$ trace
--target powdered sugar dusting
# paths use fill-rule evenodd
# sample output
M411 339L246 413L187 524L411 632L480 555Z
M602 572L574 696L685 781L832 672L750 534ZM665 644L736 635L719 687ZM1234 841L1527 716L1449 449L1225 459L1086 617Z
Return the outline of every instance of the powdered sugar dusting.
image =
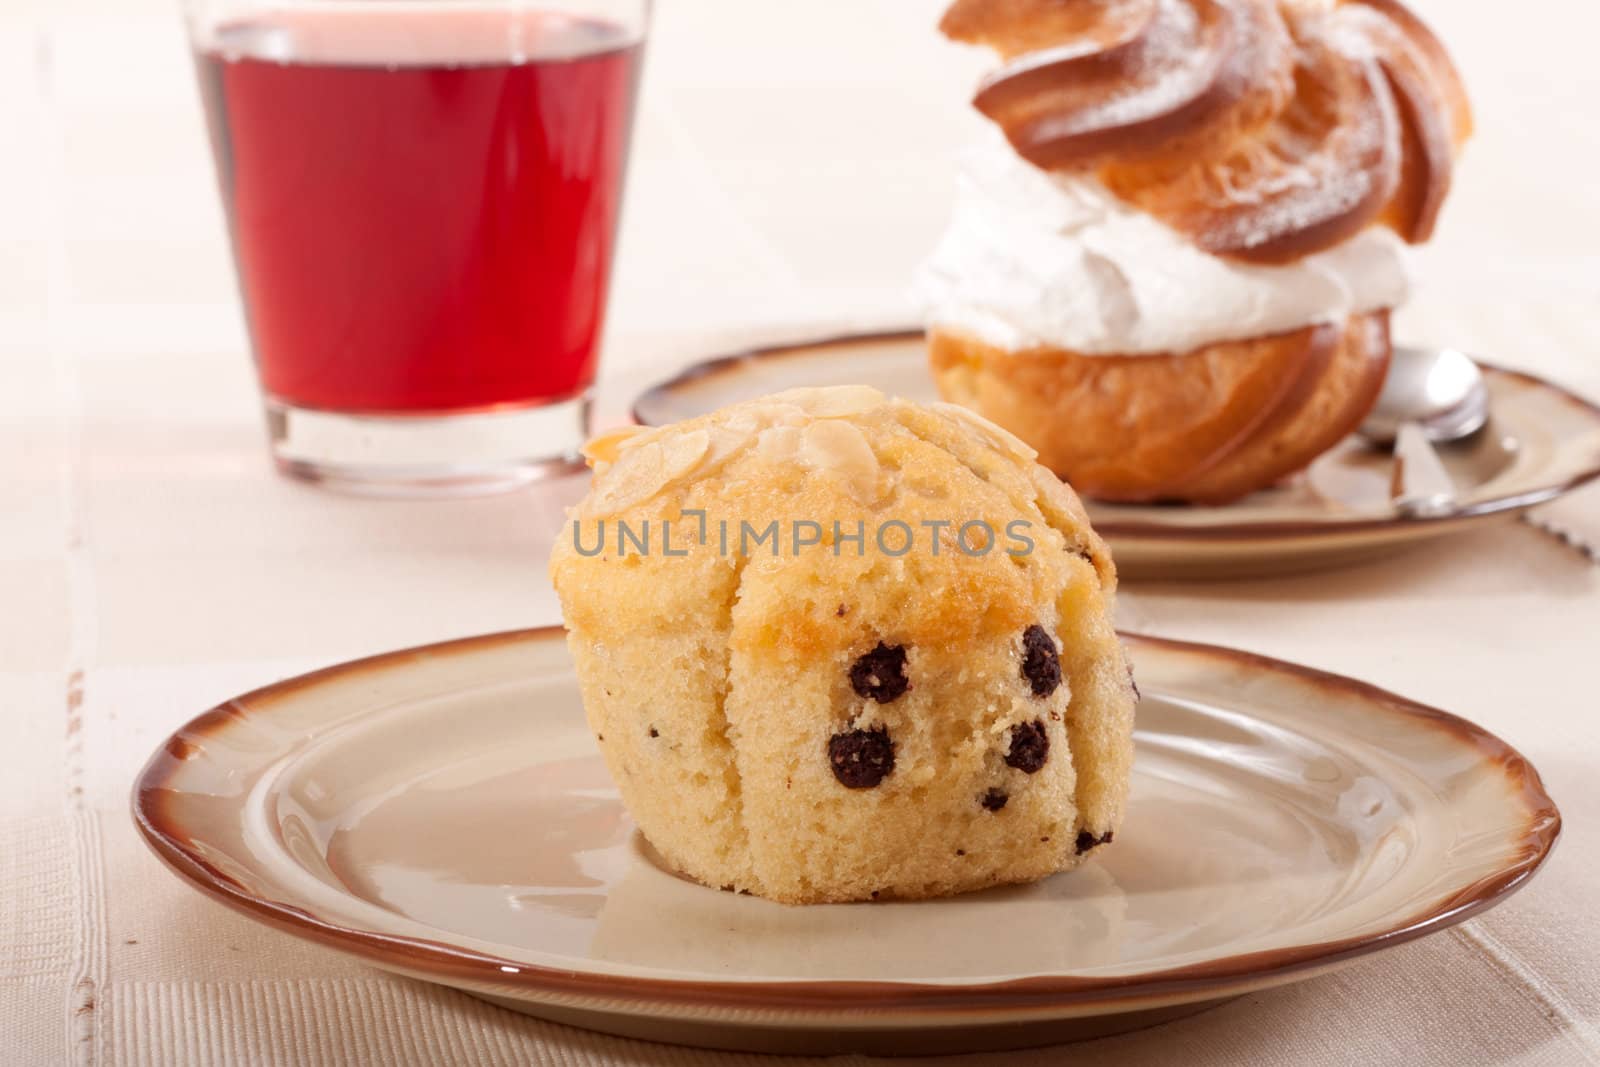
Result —
M1005 91L1020 83L1032 82L1059 71L1065 73L1049 85L1043 109L1024 106L1016 113L1030 128L1027 136L1043 140L1069 137L1089 131L1129 125L1171 112L1205 93L1217 78L1222 57L1217 27L1202 20L1188 0L1155 0L1150 17L1137 26L1137 32L1119 40L1103 35L1082 38L1023 55L1004 66L986 81L986 89ZM1117 54L1116 78L1106 79L1103 66L1072 75L1076 62L1113 51Z
M1403 144L1393 93L1377 64L1384 27L1393 20L1380 8L1361 6L1357 14L1331 0L1108 0L1090 16L1056 29L1068 38L1015 58L987 80L977 103L1000 124L1020 154L1057 170L1096 172L1120 197L1157 216L1214 254L1269 258L1328 246L1377 218L1397 186ZM1175 167L1157 151L1167 142L1193 158L1193 167ZM1137 130L1140 140L1108 142L1101 134Z
M1183 0L1158 0L1157 13L1144 34L1128 79L1131 84L1100 107L1085 109L1081 125L1088 127L1121 126L1172 110L1203 93L1217 75L1221 59L1216 38L1203 39L1201 21L1193 6Z
M1392 193L1399 174L1400 134L1394 102L1378 68L1370 59L1348 56L1324 39L1310 46L1316 55L1306 61L1312 75L1342 81L1332 113L1316 107L1292 107L1258 139L1216 169L1214 221L1198 235L1204 247L1245 251L1353 217L1374 217Z

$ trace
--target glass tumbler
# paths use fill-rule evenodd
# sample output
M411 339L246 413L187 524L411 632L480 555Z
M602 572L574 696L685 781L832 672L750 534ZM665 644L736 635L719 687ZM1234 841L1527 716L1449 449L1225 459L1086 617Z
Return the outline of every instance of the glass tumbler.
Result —
M596 371L649 0L550 0L531 7L514 0L187 0L188 23L274 459L286 473L349 490L394 496L499 490L572 468L585 430L588 396Z

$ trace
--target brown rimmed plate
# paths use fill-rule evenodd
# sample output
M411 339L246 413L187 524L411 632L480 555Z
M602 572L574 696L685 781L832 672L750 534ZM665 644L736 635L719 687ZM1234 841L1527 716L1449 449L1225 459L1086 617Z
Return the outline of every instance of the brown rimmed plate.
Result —
M1108 539L1123 576L1134 578L1225 578L1304 571L1356 562L1491 519L1511 516L1600 477L1600 407L1542 379L1480 362L1489 386L1492 417L1488 428L1467 441L1441 448L1441 456L1459 491L1459 506L1444 514L1410 518L1397 512L1390 502L1391 458L1351 438L1320 458L1306 473L1282 486L1222 507L1114 505L1088 501L1095 527ZM800 385L864 383L917 402L939 399L927 368L922 331L908 330L865 334L775 346L708 359L643 393L632 406L634 419L649 426L696 416L729 403Z
M632 826L593 746L561 631L544 629L461 640L353 662L248 693L200 716L168 740L145 767L132 793L135 823L157 855L193 886L254 918L408 976L458 987L525 1013L604 1031L668 1042L754 1050L939 1052L1024 1046L1113 1033L1180 1016L1252 990L1297 981L1453 924L1506 898L1545 861L1561 819L1535 771L1512 747L1468 722L1345 678L1226 649L1129 636L1143 691L1130 812L1116 844L1083 868L1036 884L935 901L791 907L699 887L662 869Z

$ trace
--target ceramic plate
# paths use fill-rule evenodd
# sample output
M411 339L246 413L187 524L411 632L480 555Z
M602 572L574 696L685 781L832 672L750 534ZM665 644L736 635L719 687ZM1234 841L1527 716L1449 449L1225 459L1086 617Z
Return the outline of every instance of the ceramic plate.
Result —
M594 748L561 631L549 629L476 638L381 656L297 678L237 698L196 718L155 753L134 788L134 817L147 842L182 878L248 915L400 973L458 987L528 1014L605 1031L670 1042L756 1050L913 1052L1012 1047L1106 1034L1176 1017L1252 990L1289 983L1455 923L1504 899L1541 865L1559 832L1559 816L1533 768L1512 748L1468 722L1343 678L1220 648L1128 637L1143 689L1131 807L1115 846L1081 869L1034 884L937 901L792 907L703 888L664 870L633 828Z
M1545 502L1600 476L1600 407L1528 374L1482 365L1491 394L1492 424L1472 439L1439 450L1460 492L1459 508L1442 516L1408 519L1390 505L1391 458L1351 439L1321 457L1303 477L1223 507L1089 505L1094 524L1110 543L1120 571L1127 577L1226 577L1293 572L1348 563ZM725 404L796 386L861 382L917 402L937 399L920 330L870 334L769 348L708 360L647 391L634 403L634 418L650 426L703 414Z

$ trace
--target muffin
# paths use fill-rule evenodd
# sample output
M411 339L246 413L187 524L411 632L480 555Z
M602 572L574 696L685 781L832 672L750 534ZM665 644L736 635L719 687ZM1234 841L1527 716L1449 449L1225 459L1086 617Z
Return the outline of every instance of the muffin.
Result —
M1116 570L1072 491L1034 461L1032 448L955 405L916 406L862 386L785 392L662 429L631 428L594 440L586 450L596 474L550 561L589 720L620 794L646 838L669 866L697 882L790 903L929 897L1036 879L1071 867L1113 839L1122 819L1131 760L1134 688L1111 618Z
M990 137L966 155L951 227L918 278L934 375L945 398L971 407L1029 441L1045 464L1087 495L1117 501L1227 502L1297 472L1357 427L1376 401L1389 360L1388 316L1408 295L1404 245L1429 238L1472 123L1464 91L1447 54L1421 21L1393 0L957 0L940 23L948 37L996 50L1003 64L981 84L974 106L994 123Z

